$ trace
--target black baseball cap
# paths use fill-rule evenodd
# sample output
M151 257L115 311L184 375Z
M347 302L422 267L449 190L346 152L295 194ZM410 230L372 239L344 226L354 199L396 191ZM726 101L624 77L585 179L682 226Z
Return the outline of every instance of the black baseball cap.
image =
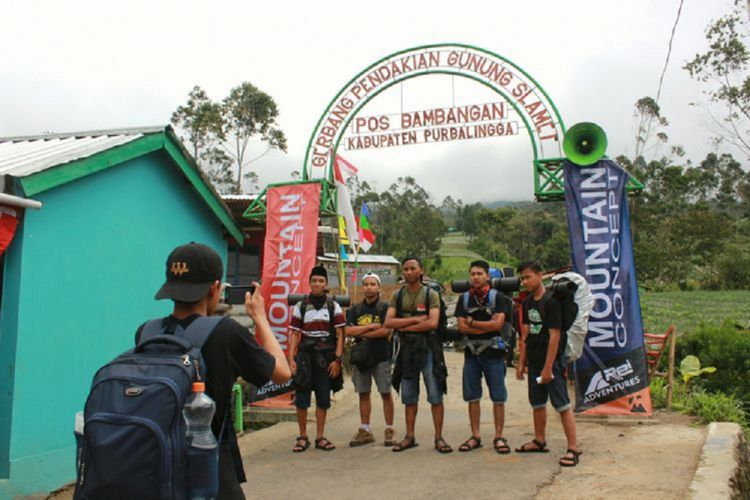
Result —
M196 302L206 296L213 283L223 278L223 266L221 258L217 252L208 246L194 242L176 247L169 255L166 262L166 280L155 296L155 300L169 299L181 302Z

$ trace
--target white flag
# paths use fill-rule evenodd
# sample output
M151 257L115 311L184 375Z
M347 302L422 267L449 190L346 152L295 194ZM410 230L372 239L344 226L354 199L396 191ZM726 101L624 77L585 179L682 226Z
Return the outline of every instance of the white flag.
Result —
M356 221L352 206L346 181L351 177L358 173L358 169L340 156L336 155L334 163L334 178L337 189L337 213L344 218L349 245L356 258L357 251L359 246L360 237L358 233Z

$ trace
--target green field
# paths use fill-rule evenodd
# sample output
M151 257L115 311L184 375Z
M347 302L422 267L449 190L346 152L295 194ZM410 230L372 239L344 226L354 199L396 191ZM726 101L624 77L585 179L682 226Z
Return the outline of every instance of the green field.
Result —
M441 247L438 253L441 258L441 264L439 268L433 272L431 277L443 283L453 280L467 279L469 265L473 260L482 259L487 260L491 267L502 269L507 264L486 259L482 256L468 249L468 238L462 233L459 232L455 233L446 233L443 237L441 243ZM427 259L425 263L429 271L434 265L434 259Z
M640 297L645 330L652 333L664 332L670 324L675 324L679 335L693 331L701 322L709 324L716 324L728 319L745 328L750 328L750 291L685 291L683 292L642 292Z
M674 324L679 334L693 331L701 322L717 324L729 319L744 328L750 328L750 291L699 291L653 292L642 291L640 297L645 331L653 333L664 332L670 324ZM440 252L442 265L435 273L435 277L444 282L456 279L466 279L470 261L483 257L467 249L468 239L463 233L448 233L443 237ZM502 268L505 264L489 261L492 267ZM428 267L433 261L428 259Z
M480 255L468 249L468 238L462 232L457 232L455 233L446 233L442 238L439 253L443 258L448 257L464 257L472 260L482 258Z

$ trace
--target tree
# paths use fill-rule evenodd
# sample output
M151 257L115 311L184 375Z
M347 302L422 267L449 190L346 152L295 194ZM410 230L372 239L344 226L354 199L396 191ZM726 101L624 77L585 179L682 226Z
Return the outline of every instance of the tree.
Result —
M711 23L706 29L705 36L709 46L705 52L697 54L693 59L684 65L691 77L707 84L708 88L705 92L709 99L707 108L712 121L711 129L721 141L725 141L735 146L750 159L750 140L748 136L750 129L750 77L748 73L750 57L745 41L747 37L748 23L740 9L736 8L731 12ZM718 115L711 109L711 103L719 108Z
M178 107L171 117L171 123L186 133L182 140L192 147L191 153L201 169L203 170L217 190L224 192L228 190L232 183L232 178L229 168L231 160L219 146L219 134L222 124L222 106L212 101L201 87L196 85L189 93L187 103Z
M635 102L635 116L637 120L636 133L636 145L634 158L636 162L644 153L647 145L654 136L661 142L665 142L669 139L666 134L662 129L669 125L667 119L660 114L660 108L655 100L650 97L644 97Z
M445 229L440 211L431 202L430 196L417 182L412 176L398 178L387 190L379 194L371 209L373 219L371 224L377 235L375 251L399 256L414 254L422 258L431 256L440 249L440 241Z
M286 137L277 125L278 109L274 99L246 81L231 90L221 104L213 102L198 85L189 92L187 104L178 107L170 121L187 135L182 139L190 145L193 155L199 166L206 174L219 192L238 194L244 191L257 192L260 180L256 172L246 170L252 163L274 149L286 152ZM248 160L248 151L255 139L266 144L266 151Z
M273 98L250 83L245 82L232 89L222 104L222 124L219 136L223 150L233 160L236 171L236 183L234 187L235 193L242 193L242 178L253 181L252 173L243 175L243 171L252 163L274 149L286 152L286 138L283 132L277 127L278 108ZM250 141L257 138L266 143L266 151L251 159L246 158ZM254 179L257 185L257 174Z

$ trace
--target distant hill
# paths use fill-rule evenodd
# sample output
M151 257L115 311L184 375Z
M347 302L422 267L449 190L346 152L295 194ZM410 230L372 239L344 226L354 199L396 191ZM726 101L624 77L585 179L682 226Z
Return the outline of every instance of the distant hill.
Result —
M483 206L489 209L501 208L508 207L513 207L517 208L530 207L536 204L532 201L519 201L499 200L489 202L484 202Z

